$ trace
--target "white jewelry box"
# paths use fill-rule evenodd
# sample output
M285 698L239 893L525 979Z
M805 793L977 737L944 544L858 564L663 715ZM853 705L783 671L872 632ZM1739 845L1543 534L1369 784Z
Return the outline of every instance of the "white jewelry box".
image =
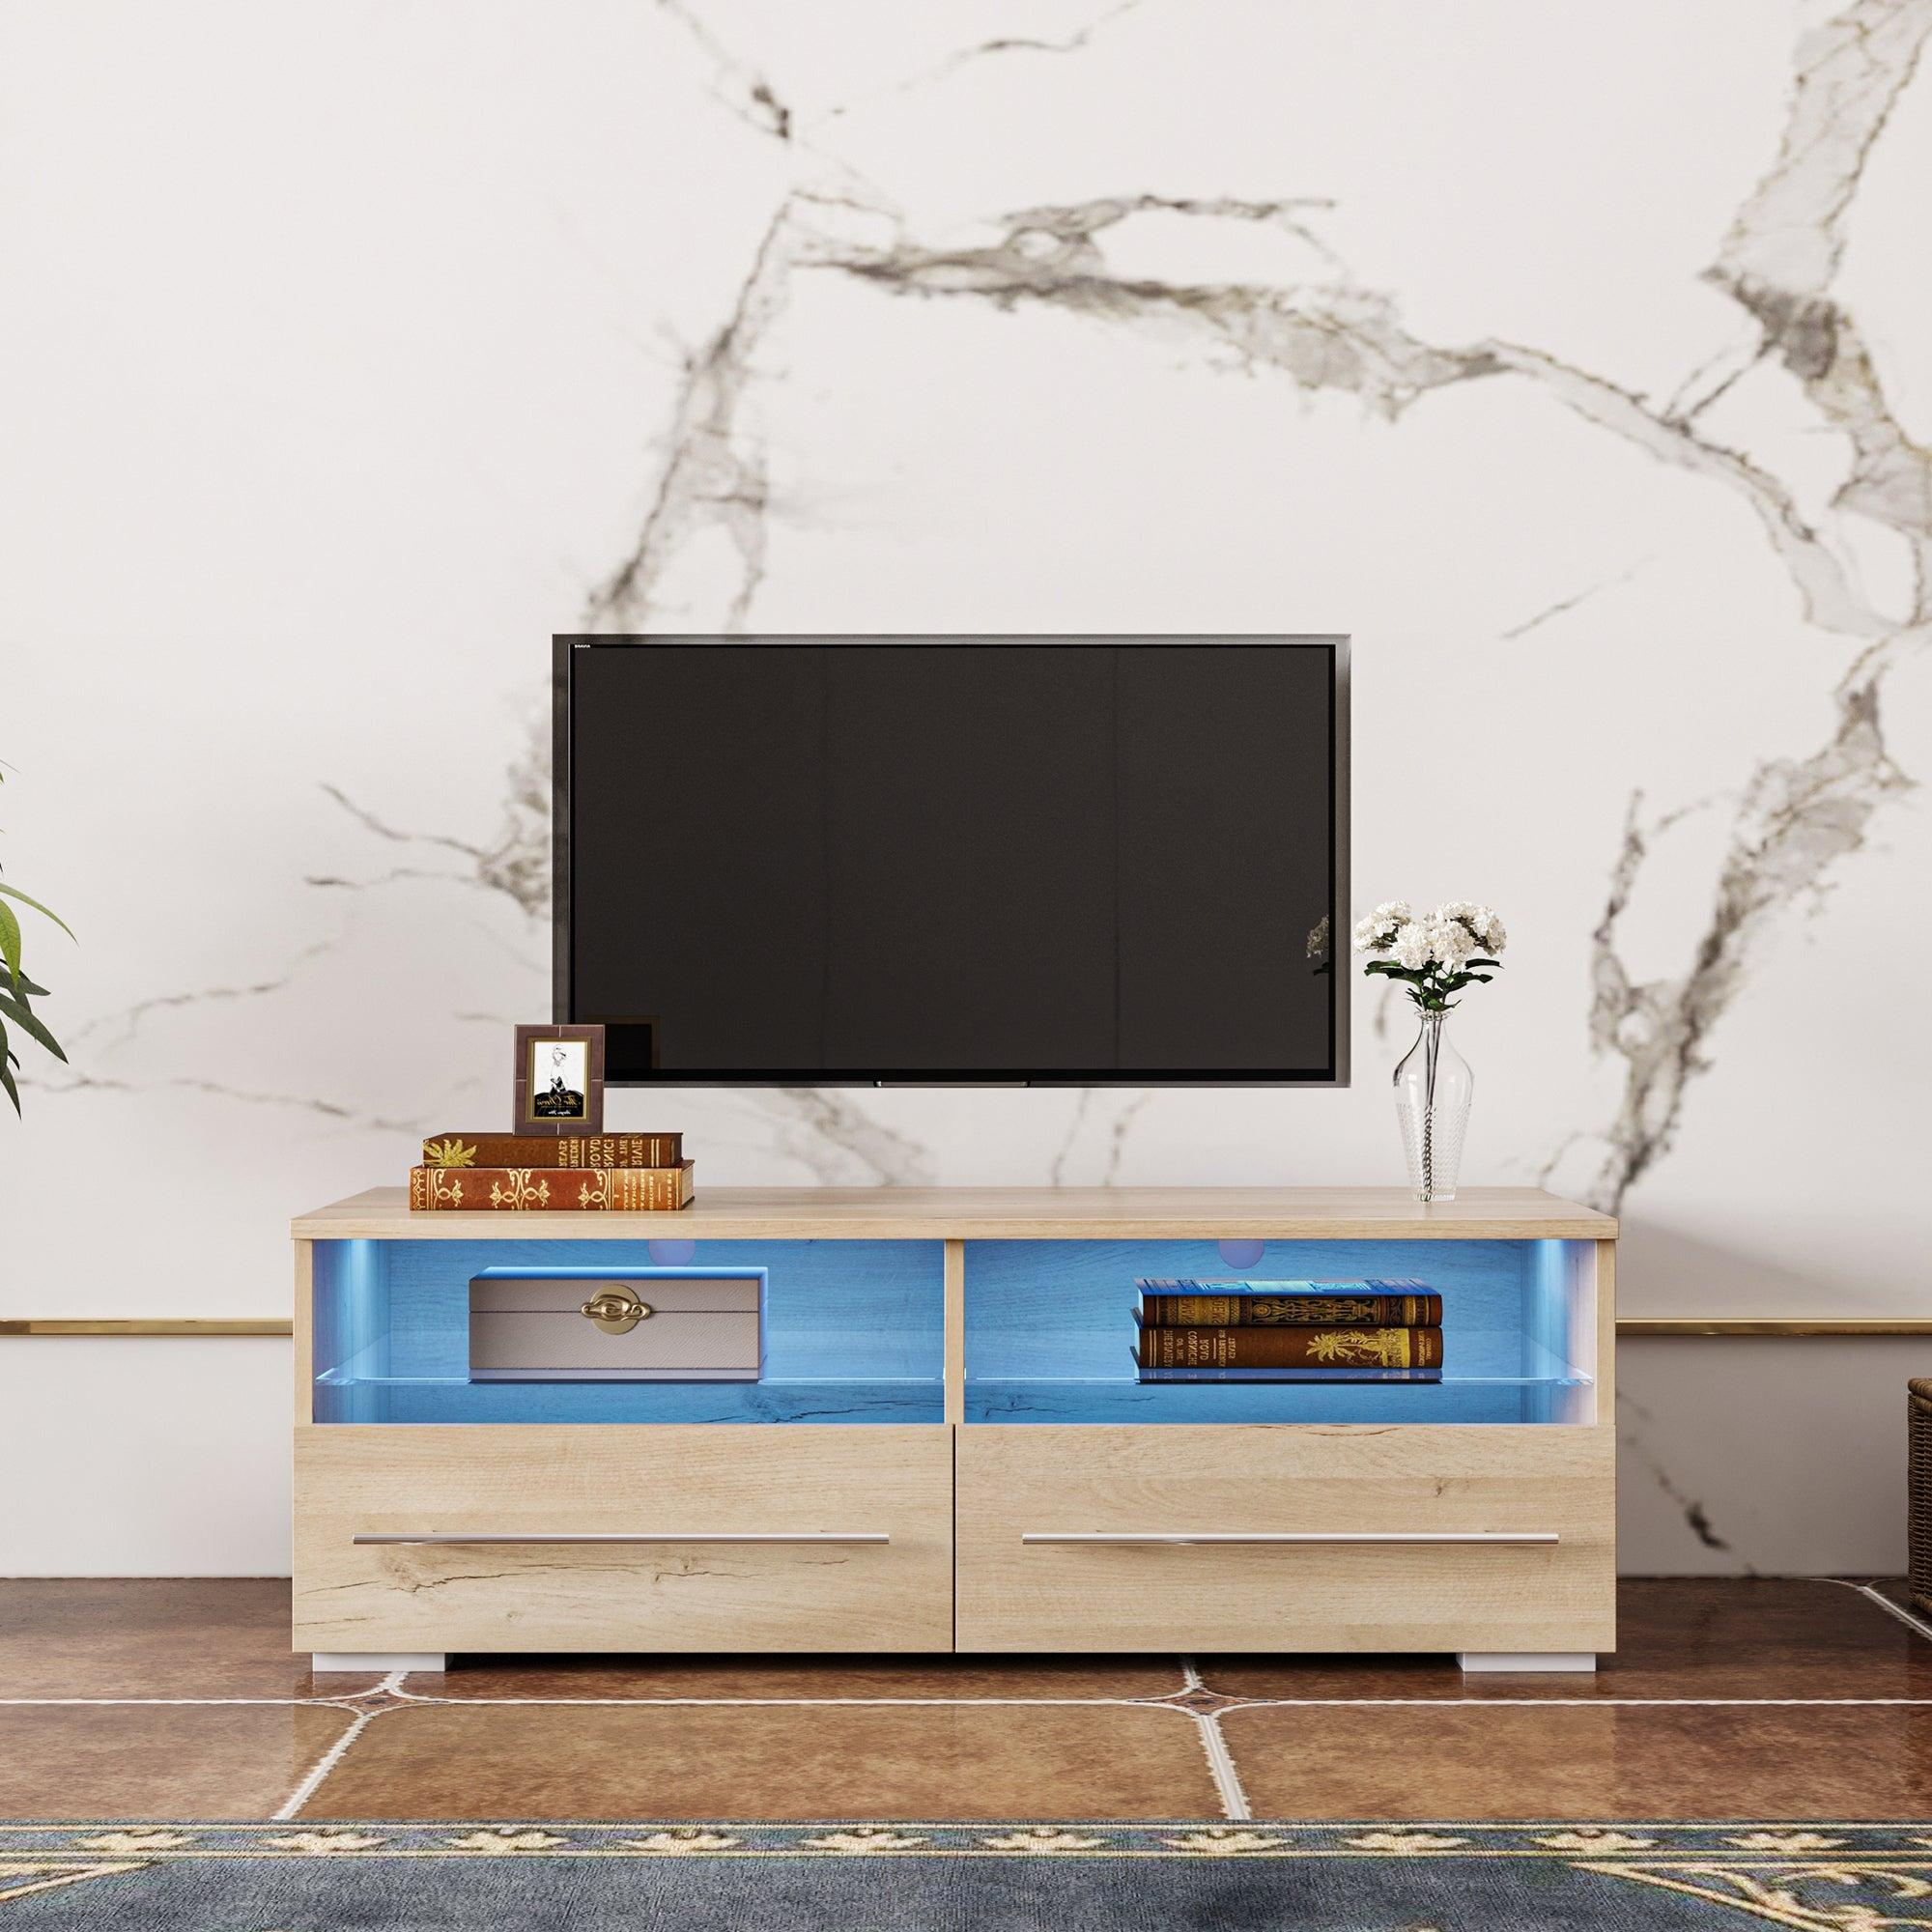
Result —
M524 1268L505 1266L482 1269L469 1280L469 1380L474 1381L756 1381L762 1374L766 1270L762 1267Z

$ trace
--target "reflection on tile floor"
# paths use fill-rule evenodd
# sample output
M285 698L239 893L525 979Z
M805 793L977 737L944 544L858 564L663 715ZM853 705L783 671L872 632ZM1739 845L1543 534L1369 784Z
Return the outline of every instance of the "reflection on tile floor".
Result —
M303 1817L720 1819L753 1809L760 1819L937 1818L967 1820L1094 1815L1122 1819L1219 1816L1221 1808L1193 1718L1161 1706L954 1704L927 1700L914 1704L819 1706L779 1705L423 1706L388 1713L371 1725L302 1810Z
M345 1710L310 1704L119 1704L16 1706L0 1710L0 1814L10 1818L108 1819L132 1818L258 1819L274 1815L309 1770L351 1730L355 1717Z
M1462 1676L1446 1658L472 1658L437 1676L313 1678L287 1651L287 1584L269 1580L0 1581L0 1814L14 1818L803 1819L1243 1818L1932 1819L1932 1621L1917 1619L1901 1587L1824 1580L1667 1579L1626 1581L1620 1592L1620 1649L1595 1676Z

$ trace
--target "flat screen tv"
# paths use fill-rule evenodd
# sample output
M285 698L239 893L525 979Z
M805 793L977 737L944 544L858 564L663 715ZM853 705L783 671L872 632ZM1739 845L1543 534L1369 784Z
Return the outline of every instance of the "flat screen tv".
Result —
M1332 951L1347 929L1348 644L1343 638L559 638L554 640L554 1017L607 1027L606 1077L616 1083L1346 1084L1348 971Z

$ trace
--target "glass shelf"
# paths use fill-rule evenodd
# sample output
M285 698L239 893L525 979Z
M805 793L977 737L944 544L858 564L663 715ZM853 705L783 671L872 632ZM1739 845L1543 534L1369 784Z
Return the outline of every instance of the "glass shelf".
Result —
M426 1424L688 1424L698 1423L777 1424L938 1423L944 1420L943 1387L938 1378L857 1381L762 1379L756 1382L473 1382L455 1377L379 1377L334 1371L316 1378L315 1419L319 1422L369 1424L421 1423Z
M1575 1373L1555 1376L1444 1377L1432 1382L1141 1382L1134 1378L967 1379L964 1418L970 1424L1458 1424L1550 1422L1576 1419L1577 1392L1590 1390L1591 1378Z

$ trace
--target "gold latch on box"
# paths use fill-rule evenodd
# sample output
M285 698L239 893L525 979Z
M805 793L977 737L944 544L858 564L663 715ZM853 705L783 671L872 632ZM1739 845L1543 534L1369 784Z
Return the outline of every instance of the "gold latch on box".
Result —
M582 1305L580 1313L607 1334L621 1335L628 1333L641 1321L650 1317L654 1311L630 1288L618 1284L601 1290Z

